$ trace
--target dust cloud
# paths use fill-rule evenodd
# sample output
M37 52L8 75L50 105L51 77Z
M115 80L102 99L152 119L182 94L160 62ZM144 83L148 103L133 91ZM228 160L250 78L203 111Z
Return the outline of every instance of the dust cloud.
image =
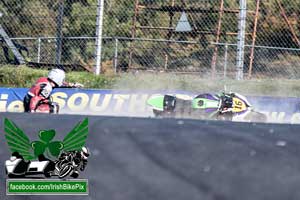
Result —
M253 106L255 110L264 114L267 116L267 122L274 123L300 123L300 116L287 116L289 111L293 112L293 105L285 104L284 107L287 113L279 112L271 112L276 110L279 105L273 104L268 104L268 102L261 102L256 100L255 97L296 97L300 97L300 91L298 87L300 85L300 81L276 80L248 80L238 81L230 79L217 79L213 80L209 77L205 78L205 75L201 74L178 74L172 73L148 72L136 72L132 73L122 74L117 80L113 87L114 90L126 91L126 93L136 93L137 91L140 93L148 94L147 98L142 100L135 105L139 112L115 112L111 110L99 113L91 112L90 111L82 112L80 114L117 116L140 117L154 117L151 107L147 105L146 100L151 97L150 93L157 91L172 91L176 90L187 91L195 95L203 93L218 93L223 91L230 92L235 92L251 98L248 99ZM180 116L183 118L196 118L189 116ZM257 119L256 122L261 122L264 120ZM237 117L236 121L244 121L238 118ZM281 101L280 104L285 103Z

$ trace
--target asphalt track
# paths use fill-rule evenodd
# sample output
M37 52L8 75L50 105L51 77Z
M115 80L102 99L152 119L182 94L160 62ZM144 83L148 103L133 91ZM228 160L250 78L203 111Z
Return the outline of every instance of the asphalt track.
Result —
M83 120L85 116L22 114L0 113L1 118L0 139L1 176L0 199L25 199L92 200L188 200L281 200L285 199L292 200L300 200L300 125L238 123L209 121L166 119L122 118L93 116L89 118L89 134L87 145L93 152L86 170L80 177L89 179L90 196L5 196L5 182L4 163L9 157L8 149L3 135L3 118L6 117L14 121L32 140L37 139L37 132L42 129L51 129L55 128L59 135L55 139L62 139L75 125L78 121Z

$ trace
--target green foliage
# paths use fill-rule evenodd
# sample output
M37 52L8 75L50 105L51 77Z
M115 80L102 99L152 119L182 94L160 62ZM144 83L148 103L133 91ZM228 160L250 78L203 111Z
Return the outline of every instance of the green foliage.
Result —
M128 62L129 53L133 48L133 67L140 67L149 68L158 67L162 70L166 62L168 69L175 69L181 67L189 68L191 66L193 70L209 70L213 48L208 44L216 40L215 35L197 34L193 35L187 34L173 33L171 39L177 40L182 39L199 41L198 45L146 42L135 41L131 47L129 41L120 41L118 49L119 57L118 64ZM32 0L28 1L22 0L1 0L0 5L0 11L4 13L0 23L12 37L29 36L56 36L56 21L59 7L58 0ZM281 13L277 0L261 1L258 25L256 45L288 47L298 47L294 40L290 30ZM83 36L94 37L96 33L97 0L64 0L63 37ZM133 29L134 0L111 0L105 1L103 29L103 36L131 37ZM95 40L77 40L63 39L62 63L77 63L82 61L90 65L94 64ZM150 10L140 6L137 19L136 26L169 27L170 12L167 12L167 7L171 1L159 0L139 0L139 4L150 7L164 7L166 12ZM282 56L290 58L292 52L288 55L273 51L263 52L259 49L255 50L254 71L260 71L271 69L278 73L291 72L298 79L300 73L292 71L292 66L285 70L281 65L287 66L292 60L295 70L299 59L287 59L289 63L284 63ZM13 86L30 87L37 77L46 75L47 71L24 68L10 68L0 67L0 77L2 86ZM124 78L97 76L84 72L80 73L68 73L67 79L72 82L76 81L84 83L88 88L108 88L113 87L116 81ZM195 13L186 12L193 29L208 31L216 31L219 13L213 12ZM220 42L236 43L236 35L226 35L223 33L238 32L238 14L228 13L223 14ZM286 12L287 16L298 37L300 34L299 22L300 10L300 0L279 0ZM187 7L219 10L220 0L187 0L186 1L174 0L175 5L183 7L185 1ZM111 66L114 55L115 45L114 40L103 40L102 57L103 63ZM144 30L136 28L136 37L145 38L168 39L168 31L150 30ZM50 62L54 62L55 50L55 40L48 41L43 40L41 57ZM247 32L252 33L254 16L250 11L255 11L256 0L247 0L248 11L247 18ZM239 0L224 0L224 9L239 9ZM37 44L28 44L32 57L36 58ZM174 12L172 25L174 29L182 13ZM223 50L219 47L218 63L222 61ZM184 80L181 86L189 88L189 84ZM247 44L251 44L251 34L246 39ZM246 66L249 60L249 55L245 54ZM0 60L5 60L2 56Z
M148 73L141 73L136 75L130 74L124 74L115 84L114 88L119 89L126 89L137 90L141 89L154 90L185 90L194 92L198 93L213 92L219 92L224 90L224 85L228 90L240 93L244 95L283 96L300 97L300 90L299 86L300 82L299 80L288 80L284 79L270 80L266 79L262 80L252 79L254 80L247 80L239 81L228 79L220 79L212 80L208 77L209 78L200 78L198 74L194 75L181 75L161 73L154 73L156 74Z
M33 36L40 35L55 35L55 25L53 22L53 14L54 16L53 10L49 9L47 5L44 1L36 0L27 1L23 0L4 0L0 2L0 11L3 12L3 17L0 18L1 25L3 26L11 37Z
M239 81L223 79L219 80L213 80L200 78L199 74L193 75L181 75L161 73L153 73L123 74L119 76L105 77L107 76L96 76L87 72L72 72L67 74L67 80L71 82L79 82L84 84L86 88L105 89L145 90L173 90L171 89L187 90L197 92L218 92L224 89L224 85L226 85L227 89L247 95L262 95L285 96L295 96L300 97L300 87L299 89L300 81L298 80L282 80L278 79L278 84L273 80L249 80ZM0 67L0 87L30 87L39 77L47 74L47 70L40 70L23 67L16 68L15 66L7 66L5 67ZM274 67L276 67L276 63L274 63Z
M136 22L136 29L132 26L135 13L135 0L108 0L104 4L103 36L116 37L131 37L135 29L135 37L151 39L166 39L199 41L197 48L184 48L170 43L166 44L151 42L127 41L123 40L118 48L119 58L119 64L123 62L129 63L129 52L133 52L132 66L138 68L148 68L157 67L164 68L167 54L170 69L192 66L194 71L204 70L210 65L213 46L208 44L216 41L216 34L202 34L198 33L192 34L176 33L169 30L145 29L137 28L141 26L158 27L170 27L175 29L182 12L171 12L168 7L172 1L158 0L139 0L138 16ZM64 0L63 33L62 62L66 64L75 63L86 64L91 66L95 64L95 38L96 32L97 0ZM59 0L32 0L28 1L22 0L1 0L0 5L0 11L5 14L0 19L0 23L11 37L35 37L46 36L55 37L57 33L57 18L59 7ZM277 0L261 1L258 21L256 45L295 48L299 47L294 38L289 27L284 19ZM210 10L220 10L220 0L185 0L174 0L175 6L190 8L201 8L207 10L207 12L186 12L190 23L193 29L206 32L216 33L219 17L219 12L208 12ZM221 34L219 42L236 43L238 30L238 13L224 13L222 17ZM300 36L299 18L300 14L300 0L278 0L285 10L287 17L297 36ZM54 39L42 40L41 53L41 62L53 63L55 59L56 43ZM256 0L247 0L247 31L246 44L251 44L254 24L254 11L256 7ZM105 64L113 62L115 47L114 40L103 39L102 60ZM26 60L37 61L37 45L36 41L19 41L30 50ZM239 10L239 0L224 0L224 9ZM264 68L258 64L265 61L255 55L254 70ZM279 53L274 53L268 57L268 62L276 62ZM66 39L66 37L77 37L79 36L93 37L90 39ZM249 55L245 55L246 59L245 66L249 63ZM146 9L146 7L164 9L164 11L160 10ZM0 51L0 61L6 60ZM222 54L219 47L219 59ZM169 21L172 15L172 22Z
M298 38L300 34L298 26L297 28L297 21L299 21L299 15L300 1L298 0L293 1L285 0L281 0L277 2L277 0L270 0L268 1L261 1L260 13L258 21L259 25L258 24L257 37L257 45L271 46L280 47L294 48L299 46L295 42L292 36L291 31L287 23L284 19L283 14L278 3L279 2L284 10L289 21L292 27L298 36Z
M0 87L25 87L29 88L38 78L43 76L47 76L48 70L42 70L29 68L24 66L20 67L12 66L2 66L0 69ZM67 74L66 81L73 82L79 82L85 85L86 88L111 88L114 83L115 79L114 77L108 77L103 75L97 76L91 73L87 72L71 72Z
M122 0L115 0L113 1L108 2L110 3L105 4L104 25L104 30L103 34L107 36L119 36L130 37L131 35L132 17L134 14L134 1Z
M0 9L4 14L1 19L1 23L12 37L29 36L56 36L56 19L58 14L59 2L58 0L51 1L47 0L4 0L0 2ZM97 9L95 0L64 0L63 33L65 37L72 36L95 36L96 32L96 21ZM104 36L114 36L131 37L132 27L132 22L134 14L134 0L113 0L109 1L105 1L104 16ZM280 13L280 9L276 0L261 1L259 21L258 40L260 44L273 46L278 45L275 38L282 38L279 32L289 33L288 27ZM138 13L137 26L168 27L170 22L169 19L169 13L166 7L164 12L140 8ZM217 26L217 22L219 17L218 13L196 13L187 13L193 28L201 30L215 30ZM298 34L300 34L295 22L299 21L300 7L300 0L291 1L287 0L281 0L280 2L285 9L287 16ZM222 24L222 32L237 32L238 15L234 14L224 14ZM68 59L78 48L83 52L87 52L90 45L84 44L79 44L74 41L64 41L64 59ZM220 1L205 1L190 0L185 1L186 7L209 9L219 10ZM167 38L167 31L150 30L143 31L138 28L135 36L145 38ZM140 0L141 5L153 7L161 7L170 5L169 1L159 0L155 1L151 0ZM237 0L224 0L224 9L238 9L239 5ZM253 24L253 15L249 13L247 16L247 26L248 32L252 32ZM174 12L172 27L175 27L180 17L181 12ZM247 1L247 6L249 11L255 10L256 0ZM221 36L221 40L231 42L236 41L236 35L225 37ZM286 39L290 41L283 44L284 47L293 43L292 39L289 35ZM183 1L175 0L175 5L184 7ZM92 55L88 55L83 54L85 60L91 59ZM216 37L206 36L209 41L214 41ZM179 39L181 35L173 35L174 39ZM193 39L195 36L189 36L184 39Z

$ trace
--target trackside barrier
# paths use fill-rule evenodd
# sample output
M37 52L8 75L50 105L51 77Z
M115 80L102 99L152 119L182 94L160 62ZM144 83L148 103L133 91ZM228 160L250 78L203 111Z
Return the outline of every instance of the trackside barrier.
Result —
M53 93L53 101L59 103L60 107L60 113L67 114L78 114L101 115L133 116L146 117L152 116L151 108L146 103L147 99L153 95L162 94L175 94L182 98L191 98L198 94L190 92L178 90L174 91L140 91L118 90L102 90L80 89L55 89ZM300 98L288 97L249 96L248 99L258 111L263 112L268 115L269 121L273 122L277 122L300 123ZM0 112L24 112L22 100L28 89L26 88L0 88Z

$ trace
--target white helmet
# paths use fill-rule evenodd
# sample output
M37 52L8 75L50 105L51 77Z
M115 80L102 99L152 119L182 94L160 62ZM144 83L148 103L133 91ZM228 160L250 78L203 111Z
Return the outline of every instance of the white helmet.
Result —
M61 69L56 68L58 69L53 69L49 72L48 77L50 79L56 84L60 87L61 85L62 87L65 77L65 72Z

